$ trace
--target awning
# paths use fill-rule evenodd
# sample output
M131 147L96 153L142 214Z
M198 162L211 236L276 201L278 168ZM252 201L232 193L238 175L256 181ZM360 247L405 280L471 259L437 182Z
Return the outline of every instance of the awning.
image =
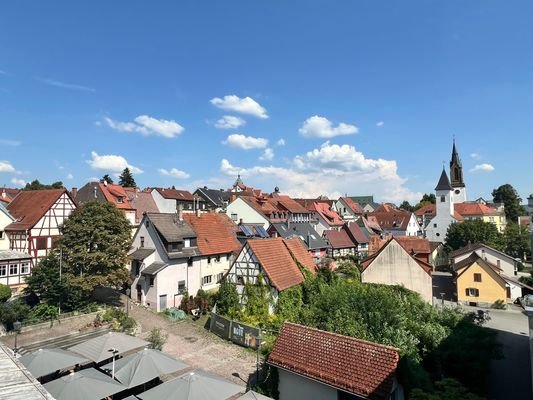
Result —
M90 363L91 361L75 353L65 350L57 348L52 348L50 349L40 349L31 353L23 355L20 359L21 363L30 371L35 378L39 378L53 373L59 370L71 368L79 364L83 364Z
M273 398L257 393L253 391L250 391L248 392L242 396L237 398L236 400L273 400Z
M162 262L154 262L147 267L142 270L141 273L143 275L155 275L164 268L167 264Z
M79 354L97 363L113 358L112 357L111 349L118 350L117 354L121 354L145 347L149 344L148 342L139 338L121 333L115 332L108 332L108 333L86 341L69 348L69 350Z
M150 255L155 252L155 249L151 248L139 248L129 255L130 258L136 260L142 261L143 260Z

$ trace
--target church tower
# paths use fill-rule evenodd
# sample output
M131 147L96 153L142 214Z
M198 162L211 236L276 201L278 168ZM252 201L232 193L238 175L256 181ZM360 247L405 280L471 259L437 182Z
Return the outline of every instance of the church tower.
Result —
M446 237L447 230L451 223L455 221L454 216L454 192L444 167L443 169L435 190L436 200L436 214L426 227L425 232L425 236L428 240L433 241L444 242Z
M462 164L456 148L455 138L453 142L452 154L450 164L450 169L451 185L453 189L454 195L454 199L456 203L462 203L467 201L466 191L466 187L464 181L463 175Z

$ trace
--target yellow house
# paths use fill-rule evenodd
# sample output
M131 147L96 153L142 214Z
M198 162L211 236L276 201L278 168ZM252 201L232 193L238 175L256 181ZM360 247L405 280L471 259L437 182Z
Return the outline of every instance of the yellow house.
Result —
M466 220L480 220L494 224L497 228L499 232L504 232L506 225L506 220L504 210L490 207L482 203L472 202L466 202L462 203L456 203L454 206L455 211L461 215Z
M474 253L469 257L461 261L455 265L458 303L461 304L477 306L489 306L500 300L506 303L507 299L511 297L511 288L509 284L501 274L501 269L483 259Z

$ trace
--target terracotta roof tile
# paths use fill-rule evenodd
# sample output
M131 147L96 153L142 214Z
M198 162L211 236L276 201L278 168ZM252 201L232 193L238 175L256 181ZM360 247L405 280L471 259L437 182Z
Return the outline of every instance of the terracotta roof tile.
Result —
M334 211L333 211L328 203L322 202L316 202L312 204L314 205L314 210L318 213L327 221L330 226L341 226L345 223L340 216Z
M316 265L308 250L305 247L304 243L298 238L292 238L290 239L284 239L284 243L294 258L302 265L308 269L313 273L316 273Z
M195 230L197 237L197 245L202 255L211 255L238 252L241 246L236 238L235 231L235 225L226 214L214 213L203 213L198 216L193 213L183 213L183 219Z
M281 291L304 282L304 278L282 238L267 238L265 239L256 239L248 240L247 243L253 252L269 279L272 286Z
M436 212L436 205L434 204L428 204L424 206L415 211L415 215L419 216L423 216L424 215L428 217L432 217L435 216Z
M136 188L124 188L127 194L129 202L132 208L135 209L136 215L135 219L137 224L141 221L144 213L158 213L159 210L152 196L151 192L140 191Z
M41 190L21 191L7 206L8 212L17 220L9 225L4 229L11 231L24 230L32 228L50 208L64 193L68 193L67 189L52 189L48 190Z
M361 215L365 212L364 211L360 205L352 200L350 197L342 197L342 199L346 205L350 208L353 213Z
M393 209L392 211L386 212L373 212L371 215L376 218L381 228L388 230L406 230L411 217L411 212L400 210Z
M312 328L288 322L285 322L269 356L268 363L274 366L293 372L334 387L349 393L375 400L388 399L393 389L394 379L399 359L399 350L391 347L351 337Z
M410 254L430 254L431 252L430 242L426 239L413 236L395 236L395 238L400 245Z
M193 197L191 193L189 191L183 190L174 189L166 188L155 188L160 194L160 195L166 199L173 199L183 201L193 201Z
M369 239L368 238L365 234L360 226L355 222L348 222L345 226L344 228L353 241L354 241L359 244L365 243L369 243Z
M455 211L464 217L483 215L501 215L497 210L480 203L472 202L465 202L463 203L458 203L454 204Z
M356 244L352 241L347 233L343 230L338 231L334 230L327 230L323 232L333 249L355 248Z
M134 210L130 203L126 192L124 187L114 184L109 184L99 183L99 187L103 194L107 202L113 204L117 208L123 210Z

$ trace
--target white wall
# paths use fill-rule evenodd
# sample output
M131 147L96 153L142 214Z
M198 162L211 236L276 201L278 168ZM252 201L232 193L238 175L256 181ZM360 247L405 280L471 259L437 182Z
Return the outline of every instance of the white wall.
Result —
M247 223L262 224L265 231L270 225L270 221L262 215L256 211L240 198L237 198L226 207L226 213L230 219L232 219L235 223L239 223L242 218L243 223ZM236 219L232 218L232 214L237 214Z
M279 400L306 400L317 399L324 400L337 400L337 390L331 387L282 369L278 368L279 376L279 382L278 386L279 394Z
M220 261L216 262L217 255L206 256L202 256L200 260L201 280L202 283L205 276L211 276L211 283L201 284L201 288L204 290L210 290L215 289L219 287L218 281L219 275L224 273L229 270L233 261L233 255L230 253L219 254L220 258ZM210 263L208 262L210 257Z
M432 303L432 279L412 257L393 239L380 253L372 262L361 274L361 281L367 283L377 283L391 285L401 285L420 294L423 299L428 302Z
M155 189L153 189L151 193L160 213L176 213L177 210L176 205L176 201L172 199L166 199Z
M4 212L1 209L0 212L0 250L8 250L9 248L9 239L7 234L4 230L6 226L10 224L10 223L14 221Z

